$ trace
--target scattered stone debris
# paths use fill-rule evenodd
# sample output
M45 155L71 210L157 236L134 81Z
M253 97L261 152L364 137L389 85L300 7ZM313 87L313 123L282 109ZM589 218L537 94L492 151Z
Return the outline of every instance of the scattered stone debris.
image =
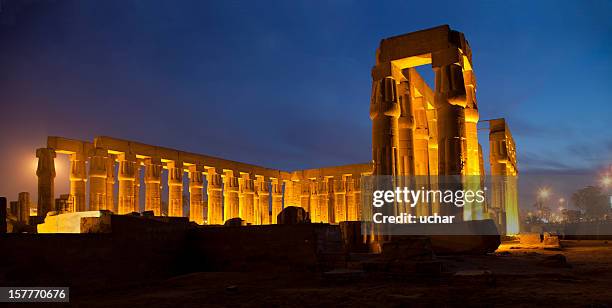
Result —
M523 233L519 234L519 241L521 245L539 245L541 242L541 238L539 233Z
M288 206L279 213L277 217L277 224L299 224L306 223L310 222L308 216L308 214L302 207Z
M245 226L247 222L240 218L230 218L232 219L228 219L224 224L224 226L233 227Z
M559 237L556 235L550 234L552 233L545 232L544 234L544 238L542 242L544 249L560 249L560 244Z

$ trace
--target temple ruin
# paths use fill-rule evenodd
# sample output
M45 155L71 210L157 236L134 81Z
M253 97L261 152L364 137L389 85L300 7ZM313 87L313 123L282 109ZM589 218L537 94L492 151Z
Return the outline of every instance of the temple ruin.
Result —
M230 219L238 217L250 224L274 224L283 207L294 206L304 208L312 222L335 223L360 220L361 178L368 175L423 176L428 179L441 175L484 176L483 156L477 133L479 118L476 97L476 79L473 69L471 49L463 33L452 30L447 25L383 39L376 53L376 61L372 73L372 94L369 112L372 123L372 162L325 168L291 171L283 171L220 158L104 136L97 137L91 142L52 136L48 138L46 146L37 150L38 164L38 216L45 217L50 211L89 211L108 210L118 214L151 211L155 216L186 217L199 224L221 224ZM502 120L491 121L491 173L497 175L517 175L515 148L507 124ZM456 214L465 221L490 218L493 212L499 225L508 226L507 233L517 233L518 210L515 197L506 197L507 189L489 206L496 209L466 207ZM70 155L70 181L69 208L56 209L54 199L55 158L59 154ZM414 67L430 64L436 76L434 89L430 88ZM417 207L417 215L429 215L443 210L435 205ZM184 211L184 191L189 195L189 209ZM162 201L162 188L167 186L168 198ZM144 189L145 198L141 203L140 192Z

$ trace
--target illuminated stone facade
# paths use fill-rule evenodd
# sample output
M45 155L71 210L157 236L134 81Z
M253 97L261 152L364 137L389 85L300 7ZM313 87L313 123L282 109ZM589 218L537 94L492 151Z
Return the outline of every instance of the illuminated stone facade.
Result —
M517 177L518 173L516 153L516 147L514 140L505 120L503 119L489 120L490 162L492 181L492 202L491 215L499 226L501 230L505 230L506 234L519 234L518 188Z
M198 224L222 224L229 219L239 217L251 224L265 224L276 223L276 217L284 207L295 206L313 210L312 214L313 222L336 222L359 218L358 200L359 184L352 180L371 173L371 164L362 164L288 172L202 155L108 137L98 137L92 142L81 141L58 137L49 137L47 147L38 150L39 156L39 211L44 217L47 212L56 210L53 205L55 168L54 159L57 153L71 156L70 199L74 203L76 211L107 209L119 214L146 211L152 211L157 216L186 216ZM89 168L77 167L76 157L89 161ZM188 209L184 208L183 196L186 189L189 197ZM89 199L86 204L84 188L89 181ZM137 197L144 186L144 207ZM168 200L163 202L162 189L168 191ZM311 198L311 192L316 194L316 198ZM168 204L167 208L162 208L163 203ZM163 184L162 178L168 179ZM84 206L78 207L80 201Z
M420 179L425 179L429 176L451 175L477 176L484 172L480 169L478 136L476 126L479 118L475 94L476 87L470 46L462 33L452 30L447 25L393 37L382 40L376 54L376 64L372 70L373 81L370 114L373 126L372 145L374 168L373 173L377 175L416 176ZM451 214L470 220L484 216L481 208L479 213L468 205L462 210L450 207L441 208L436 205L422 204L416 210L418 215L426 215L447 211ZM435 90L431 90L419 75L415 67L430 64L435 74Z
M365 175L422 176L424 184L437 175L480 176L484 174L481 149L477 135L478 112L471 50L463 34L443 26L382 40L376 54L376 61L372 73L373 84L369 114L372 121L372 159L369 163L287 172L214 157L108 137L96 137L93 142L73 140L60 137L49 137L46 148L37 149L39 186L38 212L42 216L53 209L54 157L58 154L71 155L70 196L77 211L107 209L120 214L152 210L154 215L185 216L200 224L222 224L229 219L239 217L250 224L275 224L280 211L287 206L303 207L309 214L312 222L334 223L359 220L361 216L361 177ZM485 208L476 209L466 205L464 209L448 209L454 214L467 220L488 218ZM414 67L430 64L435 74L435 88L431 89ZM438 204L420 204L413 211L420 216L442 212ZM89 201L85 200L86 181L89 181ZM140 191L144 187L144 207L140 203ZM167 200L163 201L162 191L167 191ZM186 190L190 200L182 200Z

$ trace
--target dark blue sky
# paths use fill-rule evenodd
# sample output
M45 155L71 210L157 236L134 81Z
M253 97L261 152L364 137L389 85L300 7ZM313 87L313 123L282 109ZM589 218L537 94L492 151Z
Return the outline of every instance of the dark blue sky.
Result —
M97 135L109 135L288 170L370 161L371 129L368 113L371 85L370 72L378 42L385 37L445 24L465 33L472 47L481 119L506 117L518 145L520 170L547 169L594 169L612 162L612 131L609 124L612 113L612 3L608 1L498 1L469 2L383 1L215 1L85 1L26 2L0 0L0 103L2 108L0 126L0 195L15 196L18 191L35 191L34 148L44 146L47 134L90 140ZM488 148L486 133L479 141Z

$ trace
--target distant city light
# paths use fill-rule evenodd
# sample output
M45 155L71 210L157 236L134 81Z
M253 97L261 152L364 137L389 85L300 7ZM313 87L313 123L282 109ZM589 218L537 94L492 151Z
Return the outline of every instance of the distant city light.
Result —
M608 176L610 175L606 175L602 177L601 182L602 186L606 188L610 186L612 183L612 177Z
M538 196L543 199L545 199L549 197L550 196L550 192L549 189L545 188L540 188L538 192Z

